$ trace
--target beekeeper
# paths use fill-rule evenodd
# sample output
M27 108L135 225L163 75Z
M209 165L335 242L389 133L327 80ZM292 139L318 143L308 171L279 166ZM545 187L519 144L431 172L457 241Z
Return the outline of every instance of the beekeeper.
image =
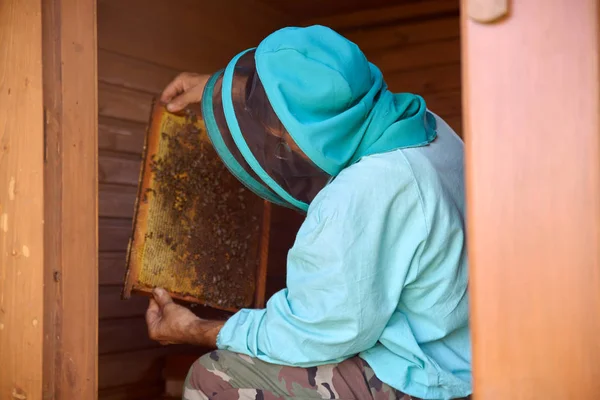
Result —
M218 154L233 174L254 193L270 201L307 213L287 260L287 288L275 294L263 310L241 310L226 321L203 321L183 307L174 304L164 290L156 289L146 314L150 337L163 343L189 343L217 349L199 359L192 367L185 384L184 399L273 399L277 398L378 399L420 398L425 399L463 398L471 394L471 357L468 321L467 260L464 217L463 143L443 120L428 110L422 97L414 94L389 92L379 69L369 62L357 46L325 26L280 29L263 40L258 47L238 54L223 70L209 76L186 73L176 78L165 90L161 98L173 112L200 101L208 134Z

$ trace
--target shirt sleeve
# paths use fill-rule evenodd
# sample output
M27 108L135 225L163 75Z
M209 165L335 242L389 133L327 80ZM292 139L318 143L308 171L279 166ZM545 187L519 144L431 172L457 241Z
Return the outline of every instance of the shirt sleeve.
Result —
M245 354L271 363L307 367L320 364L337 362L355 355L374 346L398 305L401 293L406 281L416 274L418 254L427 235L426 228L417 188L410 173L403 181L396 176L386 176L385 172L379 171L375 180L372 174L346 176L342 174L315 199L288 255L287 266L287 288L275 294L263 310L241 310L226 322L219 335L217 344L219 348Z

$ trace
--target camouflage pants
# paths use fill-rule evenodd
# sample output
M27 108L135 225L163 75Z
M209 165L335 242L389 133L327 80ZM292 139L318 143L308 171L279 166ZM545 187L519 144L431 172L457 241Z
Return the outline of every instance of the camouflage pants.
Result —
M399 392L380 381L366 362L357 357L345 361L336 365L328 365L310 368L301 368L272 365L247 356L225 351L214 351L196 361L189 372L185 384L183 400L250 400L299 399L330 399L361 400L365 399L384 400L408 400L414 398Z

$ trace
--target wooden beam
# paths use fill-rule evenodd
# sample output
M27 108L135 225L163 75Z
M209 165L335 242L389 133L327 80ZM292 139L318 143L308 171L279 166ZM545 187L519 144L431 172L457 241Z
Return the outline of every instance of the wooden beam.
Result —
M395 73L384 73L384 78L390 89L395 92L408 92L422 95L436 93L451 91L459 91L461 88L461 69L459 61L454 63L429 67L424 67L406 71L402 71Z
M46 131L46 163L44 172L45 188L45 264L44 383L44 398L69 399L95 399L97 395L97 336L98 314L97 225L97 73L96 0L51 0L43 2L44 96Z
M458 15L442 18L434 18L421 21L406 23L398 23L389 25L358 29L344 32L344 36L358 45L364 52L368 52L372 50L413 45L441 40L458 39L460 34L460 24Z
M422 68L429 68L438 65L443 65L460 62L460 42L457 38L451 40L439 41L404 47L365 52L369 61L379 67L386 76L399 71L410 71Z
M483 400L597 399L600 392L600 183L600 68L598 31L600 27L598 0L532 0L511 2L510 15L496 24L480 24L463 17L463 47L464 107L467 154L469 243L473 346L474 386L476 398Z
M0 3L0 276L0 366L0 397L10 399L25 399L34 400L42 398L43 330L44 319L43 300L44 257L43 174L43 145L44 141L42 75L42 35L41 2L28 0L5 0Z
M339 31L345 31L353 29L361 29L366 27L387 24L403 20L420 19L442 14L446 15L450 14L454 14L458 15L459 7L459 2L455 0L426 0L428 1L410 2L400 2L400 4L394 6L364 10L333 16L312 19L304 22L304 26L316 24L324 25Z

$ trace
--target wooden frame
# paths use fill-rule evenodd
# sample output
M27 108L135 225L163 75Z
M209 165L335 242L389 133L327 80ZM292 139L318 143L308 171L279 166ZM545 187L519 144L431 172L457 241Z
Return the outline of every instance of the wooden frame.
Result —
M192 135L206 145L216 162L216 166L208 167L204 174L210 174L220 169L238 185L238 182L223 165L214 151L201 120L192 120L183 113L175 114L168 112L162 103L154 101L146 135L136 203L134 213L133 230L127 254L127 268L123 291L123 299L129 299L133 293L150 295L155 285L161 286L169 292L171 297L185 302L203 304L223 311L236 312L239 308L229 304L223 304L203 298L204 294L203 284L207 283L210 287L210 282L203 282L199 276L202 269L193 269L190 263L177 258L175 250L169 250L170 243L166 246L156 238L157 231L152 230L152 220L162 220L161 227L155 229L161 230L166 220L168 226L175 225L165 210L157 196L157 175L152 166L155 160L166 156L167 143L165 137L176 137L183 126L195 126L199 136ZM250 258L246 262L253 262L258 258L258 263L255 270L254 295L247 298L244 307L264 308L265 300L270 224L270 204L264 200L261 212L260 228L253 234L249 234L246 240L252 242L256 239L256 249L250 252ZM161 235L174 235L174 242L186 241L184 234L180 237L170 229L166 231L161 231ZM158 267L147 263L148 259L161 261ZM258 200L253 193L247 192L254 202ZM188 169L184 169L186 175L195 173ZM163 246L163 250L156 251L157 246ZM153 251L152 255L145 255L149 251ZM202 149L195 144L195 149ZM221 247L214 243L215 248ZM203 176L199 171L197 176ZM239 287L240 292L245 287ZM199 150L203 155L205 151Z
M600 390L600 117L599 4L594 0L532 0L511 2L508 16L494 24L480 24L462 14L463 78L467 155L469 244L475 398L487 400L504 399L598 399Z
M256 274L256 281L254 301L253 307L257 308L264 308L266 304L266 285L268 268L270 236L271 218L271 203L265 200L263 203L264 204L259 251L259 263Z
M96 398L97 363L97 173L96 5L94 0L49 0L44 2L25 0L8 0L0 3L0 47L5 50L0 60L0 132L0 183L6 190L0 191L1 222L0 243L0 360L0 397L9 396L14 399L49 399Z

